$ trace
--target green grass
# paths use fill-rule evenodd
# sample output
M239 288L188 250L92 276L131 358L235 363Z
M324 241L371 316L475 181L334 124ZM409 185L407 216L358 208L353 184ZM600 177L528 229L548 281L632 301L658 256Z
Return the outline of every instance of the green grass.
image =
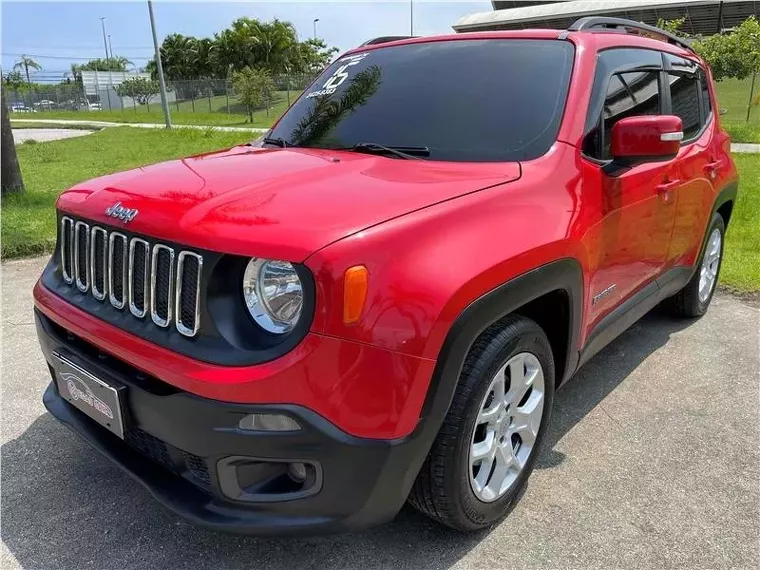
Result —
M745 120L751 85L751 78L743 80L728 79L715 83L716 93L719 109L725 109L726 113L721 116L721 124L730 134L733 142L749 142L760 143L760 106L751 107L749 123ZM760 94L760 79L755 84L755 95Z
M223 148L251 140L252 135L244 132L224 132L208 130L180 129L169 131L156 129L108 128L85 137L35 144L27 144L16 146L27 192L2 198L2 258L39 254L51 250L54 245L56 232L54 202L59 193L74 184L98 176L160 161Z
M722 127L730 134L732 142L741 143L760 143L760 125L728 123L721 123Z
M721 283L731 289L742 292L760 291L760 154L734 154L734 159L739 170L740 180L738 198L733 210L726 238L724 258L721 273Z
M220 96L170 103L170 114L173 123L179 125L235 126L268 127L281 115L300 93L300 91L291 91L289 95L286 91L276 91L267 113L265 109L254 110L252 123L248 121L248 116L243 106L233 97ZM45 119L86 120L128 123L164 123L160 102L156 101L147 106L143 105L110 111L105 107L100 111L43 110L36 113L19 113L11 115L12 119Z

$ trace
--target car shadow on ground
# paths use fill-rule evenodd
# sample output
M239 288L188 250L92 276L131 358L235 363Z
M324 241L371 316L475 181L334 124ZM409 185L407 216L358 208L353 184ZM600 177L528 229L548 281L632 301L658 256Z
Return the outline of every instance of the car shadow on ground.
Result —
M440 569L452 566L486 537L489 531L468 535L457 534L432 522L406 506L392 523L359 533L313 538L258 538L229 536L206 531L183 522L155 502L144 489L55 421L48 413L39 417L21 436L2 446L2 540L23 568L66 570L86 568L124 570L131 568L248 568L320 568L390 568ZM565 458L554 448L561 438L621 383L643 360L668 341L671 334L689 325L689 321L677 321L655 311L633 327L588 363L569 384L557 393L551 427L537 468L550 470Z

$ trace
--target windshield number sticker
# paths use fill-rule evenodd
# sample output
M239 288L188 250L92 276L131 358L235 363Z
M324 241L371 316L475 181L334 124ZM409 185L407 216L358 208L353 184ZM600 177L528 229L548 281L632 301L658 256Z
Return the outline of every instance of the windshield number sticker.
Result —
M338 68L323 85L321 89L316 91L311 92L306 95L307 98L311 98L324 95L332 95L337 89L349 76L348 68L357 64L368 55L364 53L353 56L349 56L340 60L338 63L343 63Z

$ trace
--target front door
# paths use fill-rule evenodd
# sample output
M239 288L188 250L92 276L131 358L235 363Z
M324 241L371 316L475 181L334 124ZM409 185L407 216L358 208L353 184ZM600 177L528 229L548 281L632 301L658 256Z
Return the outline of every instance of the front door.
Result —
M666 161L641 164L616 177L607 176L601 168L610 160L610 137L612 128L618 120L631 116L660 114L662 110L660 91L660 71L656 69L638 70L634 61L634 70L626 69L609 75L598 125L584 139L583 198L593 203L597 219L584 240L589 257L590 272L587 299L589 314L586 324L588 332L608 313L655 279L666 265L675 215L675 192L680 183L677 161Z

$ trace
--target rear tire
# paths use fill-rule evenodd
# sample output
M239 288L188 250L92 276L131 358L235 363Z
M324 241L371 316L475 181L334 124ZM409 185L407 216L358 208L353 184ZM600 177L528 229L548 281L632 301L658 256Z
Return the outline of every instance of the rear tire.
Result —
M487 527L507 515L523 491L543 441L552 408L555 380L554 363L550 344L543 330L532 320L516 315L510 315L488 328L475 342L466 358L450 408L438 435L411 491L409 502L418 510L437 521L460 531L474 531Z
M716 288L723 257L723 251L725 231L725 223L722 217L716 213L713 217L707 231L704 249L701 257L698 261L694 275L684 288L668 300L669 307L675 316L694 318L703 316L708 308Z

